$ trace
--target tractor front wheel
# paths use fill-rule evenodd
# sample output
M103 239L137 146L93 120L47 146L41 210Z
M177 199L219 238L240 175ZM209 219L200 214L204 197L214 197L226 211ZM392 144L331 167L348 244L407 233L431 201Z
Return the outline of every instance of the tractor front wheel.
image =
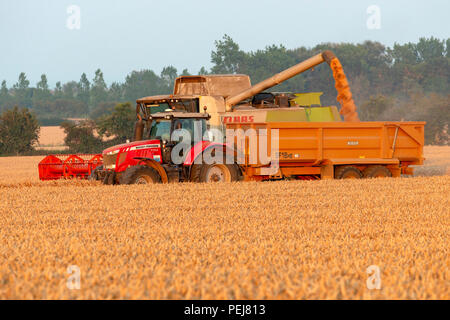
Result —
M88 180L100 180L98 173L99 171L103 170L103 165L99 165L101 166L97 166L91 173L88 178Z
M150 167L143 165L137 165L128 168L120 177L119 182L121 184L146 184L159 183L161 182L161 178L157 171Z

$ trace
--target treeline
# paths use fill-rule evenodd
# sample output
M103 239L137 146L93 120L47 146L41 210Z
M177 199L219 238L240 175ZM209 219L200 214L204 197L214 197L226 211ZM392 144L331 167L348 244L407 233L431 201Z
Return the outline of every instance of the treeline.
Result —
M377 42L368 41L359 44L341 43L324 43L311 48L301 47L289 50L282 45L272 45L260 50L245 52L226 34L222 39L215 42L215 49L211 54L212 69L208 70L202 67L198 74L219 73L241 73L250 75L252 83L256 83L276 73L325 50L332 50L341 61L349 79L354 98L362 120L427 120L426 135L427 143L438 144L449 144L448 130L450 113L449 79L450 75L450 39L422 38L416 43L396 44L391 48ZM103 116L111 114L115 105L121 102L132 102L143 96L171 93L176 76L190 74L186 69L179 73L175 67L168 66L158 75L151 70L131 71L122 83L114 82L109 86L105 83L102 71L98 68L93 79L89 80L84 72L78 81L72 81L65 83L57 82L55 88L49 88L46 75L42 75L35 87L31 87L25 73L20 74L17 82L10 87L3 80L0 90L0 111L10 109L15 106L24 107L33 111L42 125L59 124L63 118L84 118L99 119ZM273 88L274 91L312 92L323 91L322 105L336 105L336 92L331 72L325 63L314 69L291 79Z
M105 82L103 73L100 69L96 70L94 78L90 81L84 72L78 82L72 81L65 83L57 82L54 88L50 89L45 73L35 87L31 87L25 73L20 73L18 80L10 89L4 79L1 84L0 97L0 111L6 110L16 106L33 110L43 125L49 125L55 122L59 122L65 118L90 118L94 119L111 112L115 104L120 102L133 101L140 97L150 95L171 93L173 80L178 76L177 71L174 67L170 66L163 69L159 77L151 70L132 71L126 78L124 83L113 82L109 87ZM188 74L187 70L183 70L183 74Z
M212 52L212 73L241 73L250 75L254 84L274 74L325 50L332 50L341 62L348 78L360 118L367 121L386 120L417 120L428 121L425 132L426 144L450 144L449 126L450 118L450 39L422 38L416 43L396 44L391 48L377 42L367 41L361 44L339 43L324 43L311 48L300 47L293 49L288 49L281 45L273 45L257 51L245 52L227 35L215 42L216 50ZM331 72L325 63L314 69L297 76L271 89L276 91L311 92L324 92L321 98L324 105L336 105L336 92Z

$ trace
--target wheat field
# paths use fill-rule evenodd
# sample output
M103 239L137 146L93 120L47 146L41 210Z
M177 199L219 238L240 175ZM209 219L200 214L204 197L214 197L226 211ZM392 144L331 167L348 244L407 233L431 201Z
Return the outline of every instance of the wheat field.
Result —
M203 184L184 183L165 185L104 186L94 182L80 181L40 182L37 177L37 163L43 157L22 157L0 158L0 299L450 299L450 260L449 256L450 210L450 178L449 171L450 147L425 147L426 165L417 169L415 178L265 182L261 183ZM373 275L366 272L369 265L379 269L380 289L369 289L367 282ZM69 289L67 285L74 274L67 271L71 265L79 270L79 289Z
M41 126L40 128L39 139L36 145L36 149L55 150L62 150L68 148L64 144L65 133L63 128L59 126Z
M40 128L39 137L38 141L35 143L34 147L38 150L46 150L50 152L55 152L68 149L68 146L66 146L64 141L66 134L63 128L59 126L41 126ZM102 141L107 141L115 138L115 136L108 137L102 137ZM85 120L81 118L70 118L66 120L76 121ZM98 132L94 129L94 136L97 137L99 136Z

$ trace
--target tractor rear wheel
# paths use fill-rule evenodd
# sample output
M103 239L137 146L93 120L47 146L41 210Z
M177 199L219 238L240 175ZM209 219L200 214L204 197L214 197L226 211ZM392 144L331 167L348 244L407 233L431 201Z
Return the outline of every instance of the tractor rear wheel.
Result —
M351 166L342 166L335 169L335 179L358 179L362 178L362 174L360 170L358 168Z
M392 173L391 172L387 167L380 165L376 165L374 166L370 166L365 169L364 168L363 174L364 178L369 178L388 177L392 177Z
M161 182L161 178L157 171L150 167L143 165L138 165L127 168L125 172L121 175L119 180L120 184L144 184L159 183Z
M190 181L193 182L200 182L200 174L202 166L197 164L193 164L190 171Z
M201 167L199 179L199 182L233 182L238 180L238 167L234 164L228 165L230 164L216 164L206 165L206 164Z

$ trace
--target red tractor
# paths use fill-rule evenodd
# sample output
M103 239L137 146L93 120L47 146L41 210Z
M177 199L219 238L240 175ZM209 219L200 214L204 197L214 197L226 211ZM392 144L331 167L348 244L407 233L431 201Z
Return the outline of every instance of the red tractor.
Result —
M141 118L137 123L135 129L135 141L111 147L103 151L103 165L96 168L89 178L103 181L104 184L140 184L164 182L192 181L197 182L226 182L237 181L241 175L239 167L229 157L227 162L226 144L210 141L204 137L210 115L206 113L195 113L171 111L167 112L160 112L149 115L145 120ZM222 160L215 163L205 163L199 158L206 152ZM173 136L179 137L184 132L183 139L172 140ZM145 130L143 120L147 123ZM173 134L176 130L180 135ZM198 139L193 139L196 134Z

